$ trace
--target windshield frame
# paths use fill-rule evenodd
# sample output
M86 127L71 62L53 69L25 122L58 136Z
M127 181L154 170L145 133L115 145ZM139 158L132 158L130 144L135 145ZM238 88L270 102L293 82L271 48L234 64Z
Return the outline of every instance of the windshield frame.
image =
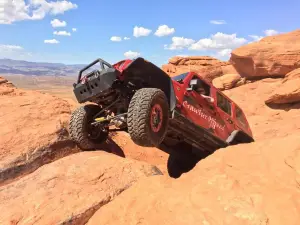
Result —
M180 74L176 76L171 77L172 80L179 82L180 81L184 81L182 80L186 79L187 75L188 77L189 72L185 72L185 73Z

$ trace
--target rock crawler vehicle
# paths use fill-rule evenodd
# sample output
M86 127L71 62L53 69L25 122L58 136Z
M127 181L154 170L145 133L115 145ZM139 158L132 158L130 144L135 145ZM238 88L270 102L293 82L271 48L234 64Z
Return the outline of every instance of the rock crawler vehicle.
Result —
M124 60L112 65L101 59L97 59L79 72L77 81L73 86L73 91L79 103L85 103L72 113L69 128L71 137L82 150L89 150L94 149L108 138L109 132L123 131L128 132L131 138L137 145L151 147L169 146L174 150L169 159L168 164L176 164L180 166L180 162L192 153L194 155L200 155L204 152L211 153L220 148L236 144L254 142L253 136L245 115L239 106L195 72L187 72L171 78L162 70L153 64L140 57L134 60ZM205 91L205 95L213 97L214 101L210 102L199 93L200 88Z

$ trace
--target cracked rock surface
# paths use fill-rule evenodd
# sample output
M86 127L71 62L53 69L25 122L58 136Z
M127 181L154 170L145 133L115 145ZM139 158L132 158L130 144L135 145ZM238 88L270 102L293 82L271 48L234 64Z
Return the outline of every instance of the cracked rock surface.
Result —
M93 214L97 210L111 201L117 196L141 178L156 175L162 174L156 167L148 164L128 159L124 159L105 152L82 152L65 157L54 162L41 167L34 172L10 184L0 187L0 224L24 224L28 225L47 224L84 224Z

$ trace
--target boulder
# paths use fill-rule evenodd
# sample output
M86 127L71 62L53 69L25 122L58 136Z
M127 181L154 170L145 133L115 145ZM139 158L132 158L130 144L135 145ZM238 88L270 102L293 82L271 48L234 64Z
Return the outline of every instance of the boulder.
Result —
M14 87L15 89L15 86L5 78L0 76L0 86L3 87Z
M153 177L141 180L120 195L113 201L98 210L89 221L87 225L100 224L112 225L133 224L183 224L190 225L199 224L252 225L264 225L299 224L300 218L300 145L299 132L295 135L279 139L272 139L254 143L238 145L219 150L197 164L193 171L176 180L161 176Z
M281 81L281 85L277 88L266 98L265 103L268 104L282 104L295 103L300 102L300 68L299 68L292 71L285 76L285 78Z
M267 77L272 77L283 76L295 69L300 67L300 30L296 30L291 32L281 34L273 36L269 36L262 39L258 42L254 42L236 49L231 53L230 63L235 67L239 74L246 77L254 78Z
M5 78L0 76L0 84L3 84L8 82L9 81Z
M246 79L241 77L239 74L224 74L223 76L216 78L212 82L215 87L221 90L227 90L235 87L240 86L246 83Z
M141 178L156 175L161 175L161 172L154 166L132 160L126 159L104 152L82 152L58 160L52 163L43 166L34 172L24 177L13 183L0 187L0 224L24 224L28 225L61 224L85 224L94 212L110 202L117 196Z
M0 76L0 96L3 95L9 94L14 92L14 91L16 87L10 82L5 78Z
M265 100L277 90L281 88L283 79L268 78L253 82L228 90L223 91L225 95L229 97L241 107L245 113L256 141L260 141L272 138L278 138L285 137L292 133L300 131L300 122L299 118L300 114L300 103L275 105L275 106L265 104Z
M162 69L171 76L175 76L180 74L183 73L191 71L196 72L198 73L209 81L211 81L215 78L221 76L223 73L222 67L230 64L228 62L224 62L212 57L206 56L197 56L183 57L175 56L177 57L170 58L168 64L162 66Z
M287 81L292 80L298 78L300 78L300 68L296 69L287 74L283 80L283 83Z
M289 79L284 81L280 87L275 90L274 91L271 96L268 97L265 102L267 104L280 104L295 103L300 102L300 77L299 77L295 79Z

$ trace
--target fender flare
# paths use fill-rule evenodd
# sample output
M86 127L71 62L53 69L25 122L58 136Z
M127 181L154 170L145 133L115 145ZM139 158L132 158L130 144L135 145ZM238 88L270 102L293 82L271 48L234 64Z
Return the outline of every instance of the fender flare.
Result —
M177 101L173 84L171 77L165 72L157 66L141 57L139 57L132 61L123 72L125 76L124 79L126 82L130 82L138 88L151 87L161 89L165 94L168 100L169 108L171 112L175 109ZM144 84L141 84L141 81L143 81Z

